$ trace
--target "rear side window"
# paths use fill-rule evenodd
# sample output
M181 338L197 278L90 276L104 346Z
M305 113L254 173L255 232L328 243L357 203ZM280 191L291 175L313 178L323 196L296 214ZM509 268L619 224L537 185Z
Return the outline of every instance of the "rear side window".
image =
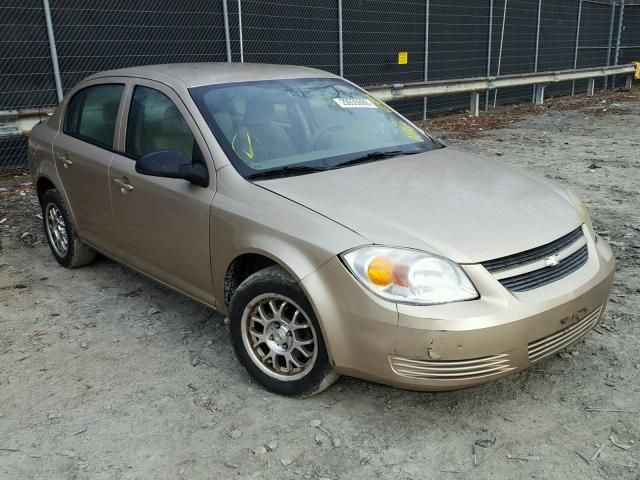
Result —
M134 158L138 158L152 152L163 150L180 150L192 161L199 161L201 155L193 134L187 123L172 100L162 93L154 89L138 85L134 90L129 113L126 136L126 153Z
M124 88L124 84L101 84L86 88L76 93L69 102L65 116L64 129L65 133L107 148L112 148L118 111Z

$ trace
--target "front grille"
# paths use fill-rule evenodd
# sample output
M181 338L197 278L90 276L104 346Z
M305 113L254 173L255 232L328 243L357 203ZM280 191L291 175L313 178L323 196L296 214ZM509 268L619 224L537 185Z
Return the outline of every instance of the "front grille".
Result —
M596 325L599 319L602 309L602 305L576 323L559 331L528 344L528 349L529 361L534 362L540 360L562 349L575 341L584 335Z
M482 264L488 271L492 273L516 267L538 260L543 259L558 252L572 244L583 236L582 226L578 228L566 235L554 241L539 247L519 253L483 262Z
M412 359L399 356L390 356L391 367L396 374L406 377L421 379L448 380L460 380L480 378L505 373L515 368L510 365L508 354L501 354L492 356L474 359L464 360L434 361L429 361L417 359Z
M504 287L512 291L521 292L529 290L543 286L565 277L574 272L584 265L588 258L588 252L587 245L585 245L559 262L557 266L551 267L546 267L511 277L498 280Z

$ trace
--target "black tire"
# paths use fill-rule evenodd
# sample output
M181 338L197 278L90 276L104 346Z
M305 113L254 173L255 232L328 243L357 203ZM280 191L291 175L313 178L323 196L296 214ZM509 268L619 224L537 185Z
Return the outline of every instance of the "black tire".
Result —
M320 392L329 387L339 376L330 362L320 327L310 304L301 288L291 276L279 266L271 266L253 274L240 284L232 297L228 311L230 339L236 354L240 362L255 381L267 389L278 394L290 396L309 396ZM312 330L316 340L313 348L317 349L315 353L315 360L304 375L300 378L292 380L274 378L273 374L269 375L262 370L270 367L258 366L258 360L245 343L242 325L243 316L257 299L269 294L273 294L279 297L283 297L294 302L288 305L300 309L313 326Z
M49 189L41 196L41 204L43 215L43 222L46 238L53 255L59 264L67 268L77 268L91 263L96 258L96 252L83 242L79 238L76 232L64 202L58 191L54 189ZM67 250L62 254L57 251L48 232L47 221L48 210L50 205L55 207L60 213L64 221L64 226L67 236Z

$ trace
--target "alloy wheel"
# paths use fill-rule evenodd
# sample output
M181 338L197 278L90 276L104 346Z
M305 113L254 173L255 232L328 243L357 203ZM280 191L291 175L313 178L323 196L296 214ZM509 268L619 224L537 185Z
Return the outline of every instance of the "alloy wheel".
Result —
M68 251L68 237L66 225L64 218L61 212L55 204L49 203L46 208L45 214L46 232L50 243L58 256L65 257Z
M244 345L255 365L268 375L279 380L288 381L298 380L303 377L314 367L318 350L317 335L313 325L306 313L297 304L287 297L276 294L264 294L253 299L245 308L241 321L241 327Z

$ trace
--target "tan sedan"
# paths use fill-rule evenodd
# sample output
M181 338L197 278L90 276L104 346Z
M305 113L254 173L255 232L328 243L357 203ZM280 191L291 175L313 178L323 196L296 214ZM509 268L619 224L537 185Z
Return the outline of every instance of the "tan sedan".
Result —
M30 168L43 210L44 226L53 255L61 265L71 268L89 264L98 251L228 316L231 341L241 363L255 380L276 393L307 396L328 387L341 373L409 389L440 390L465 387L500 378L536 363L588 333L601 319L613 279L614 261L610 247L594 233L586 207L573 195L540 177L439 144L389 107L346 80L318 70L298 67L240 64L181 64L132 68L95 74L72 89L50 119L34 128L29 141Z

